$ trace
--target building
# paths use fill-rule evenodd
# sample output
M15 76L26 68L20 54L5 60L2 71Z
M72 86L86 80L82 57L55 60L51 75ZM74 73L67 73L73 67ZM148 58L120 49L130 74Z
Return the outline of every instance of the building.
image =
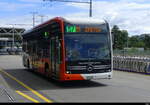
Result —
M23 28L12 28L0 27L0 49L2 49L8 47L17 47L21 46L22 40L22 35L21 37L22 33L26 30Z

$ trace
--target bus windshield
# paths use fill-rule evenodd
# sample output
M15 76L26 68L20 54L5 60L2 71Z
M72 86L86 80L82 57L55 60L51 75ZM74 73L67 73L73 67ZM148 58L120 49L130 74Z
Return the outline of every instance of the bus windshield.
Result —
M70 61L87 60L97 60L106 59L106 60L110 59L111 55L110 57L110 41L108 41L109 37L108 34L104 33L98 33L96 34L92 33L89 34L85 33L87 34L65 34L65 38L66 54L66 61Z

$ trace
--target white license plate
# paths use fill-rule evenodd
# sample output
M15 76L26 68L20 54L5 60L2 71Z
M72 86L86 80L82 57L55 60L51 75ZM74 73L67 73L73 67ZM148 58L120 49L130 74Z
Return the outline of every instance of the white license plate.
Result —
M93 76L87 76L87 78L86 76L87 80L93 79Z

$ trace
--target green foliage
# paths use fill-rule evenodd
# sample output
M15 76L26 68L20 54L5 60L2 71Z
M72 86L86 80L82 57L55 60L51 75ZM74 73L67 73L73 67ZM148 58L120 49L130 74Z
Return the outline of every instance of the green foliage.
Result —
M141 46L139 45L140 41L140 40L138 36L133 36L129 38L129 47L136 47Z
M130 37L128 35L128 31L126 30L120 30L118 26L116 25L114 25L111 31L112 31L113 39L113 48L116 49L122 50L123 49L127 47L132 48L143 48L147 50L148 49L150 49L150 35L148 34L139 35L135 35Z
M149 35L145 35L144 39L143 40L145 43L145 49L150 49L150 36Z
M112 29L113 41L113 48L116 49L122 49L127 46L128 36L128 32L125 30L120 30L118 26L116 25L114 25Z

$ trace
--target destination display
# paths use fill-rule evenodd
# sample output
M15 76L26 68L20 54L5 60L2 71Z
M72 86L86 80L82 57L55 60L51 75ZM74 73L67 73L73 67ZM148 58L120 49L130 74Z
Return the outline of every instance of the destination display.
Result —
M94 27L90 26L80 26L70 25L66 25L65 30L65 32L70 33L83 32L87 33L85 32L90 33L98 33L102 32L102 29L100 27L96 27L92 26Z

